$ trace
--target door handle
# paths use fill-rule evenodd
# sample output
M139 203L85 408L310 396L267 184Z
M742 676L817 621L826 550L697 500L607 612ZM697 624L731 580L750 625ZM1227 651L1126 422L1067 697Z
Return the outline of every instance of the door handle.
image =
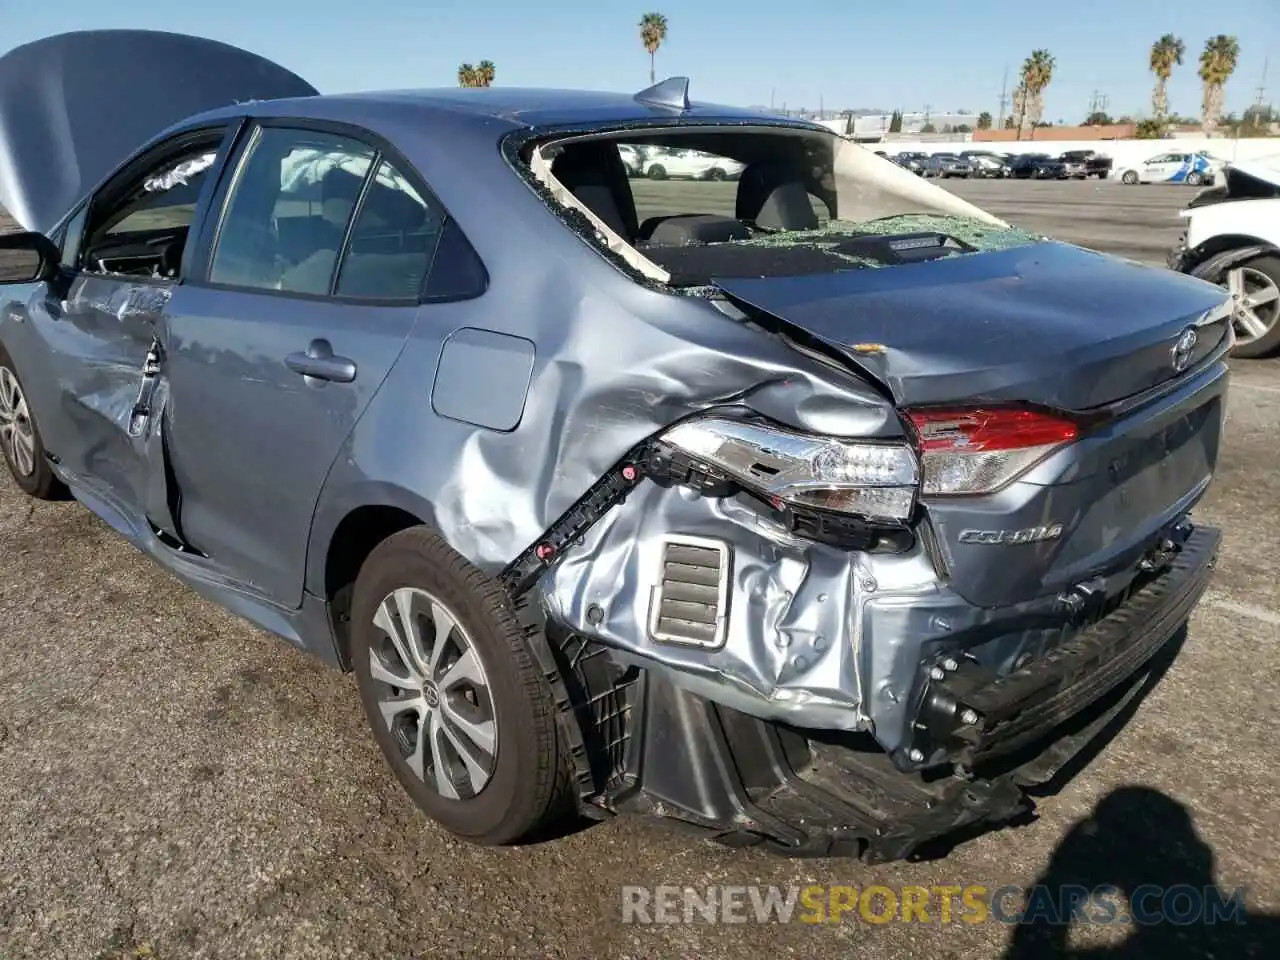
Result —
M316 339L311 341L306 351L291 353L285 359L286 366L292 371L310 379L347 383L351 382L355 379L357 371L355 362L347 358L335 355L329 342L325 339Z

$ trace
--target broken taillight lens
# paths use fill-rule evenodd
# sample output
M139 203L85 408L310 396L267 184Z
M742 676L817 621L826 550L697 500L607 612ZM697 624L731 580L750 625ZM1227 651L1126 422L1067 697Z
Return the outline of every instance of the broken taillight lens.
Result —
M1031 410L991 408L966 408L962 409L923 409L906 412L916 433L921 457L922 493L928 495L988 494L1002 488L1062 446L1079 438L1077 423L1063 417Z

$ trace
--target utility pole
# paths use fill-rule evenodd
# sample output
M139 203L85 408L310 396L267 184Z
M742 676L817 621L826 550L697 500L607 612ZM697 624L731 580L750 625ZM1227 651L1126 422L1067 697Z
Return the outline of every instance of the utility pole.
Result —
M770 100L770 111L772 112L774 109L775 98L776 88L771 87Z
M1095 89L1092 94L1087 116L1090 117L1098 113L1105 113L1109 102L1109 97Z
M1260 108L1265 105L1266 97L1266 82L1269 63L1269 56L1264 61L1261 80L1260 84L1257 89L1256 105Z
M1003 129L1004 123L1005 112L1008 101L1007 93L1008 71L1008 67L1006 64L1004 71L998 109L993 127L998 130Z

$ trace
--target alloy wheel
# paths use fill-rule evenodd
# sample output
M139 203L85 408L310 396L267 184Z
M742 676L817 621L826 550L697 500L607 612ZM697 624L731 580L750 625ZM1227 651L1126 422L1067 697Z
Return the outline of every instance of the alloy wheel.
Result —
M1240 266L1228 272L1227 287L1235 301L1234 325L1238 343L1249 343L1267 335L1280 319L1280 288L1270 277L1258 270L1248 266Z
M382 690L377 703L383 719L411 772L447 800L471 799L483 790L493 775L498 749L495 705L484 667L470 636L447 606L424 590L403 586L384 598L372 619L383 641L369 646L371 678Z
M35 437L25 396L13 372L6 367L0 367L0 442L16 473L23 477L30 477L35 471Z

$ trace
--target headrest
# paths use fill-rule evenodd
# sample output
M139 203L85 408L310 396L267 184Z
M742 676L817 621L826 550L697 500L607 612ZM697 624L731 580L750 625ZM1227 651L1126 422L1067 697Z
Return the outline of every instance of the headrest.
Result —
M418 199L402 190L389 187L375 180L365 198L362 215L366 212L377 218L374 222L381 226L398 230L412 230L421 227L426 217L427 209Z
M581 185L594 185L610 182L621 162L616 145L605 141L586 141L568 146L553 160L551 173L569 190Z
M809 195L803 184L797 181L778 184L769 192L755 218L755 224L759 229L776 231L787 230L811 230L819 227L819 220L811 204Z
M748 166L741 175L737 195L735 214L737 218L767 230L796 230L813 229L818 226L818 219L812 208L806 187L794 167L787 164L759 163Z
M324 173L319 182L319 192L321 199L321 211L323 219L344 228L350 217L352 208L358 197L363 180L342 168L335 166Z

